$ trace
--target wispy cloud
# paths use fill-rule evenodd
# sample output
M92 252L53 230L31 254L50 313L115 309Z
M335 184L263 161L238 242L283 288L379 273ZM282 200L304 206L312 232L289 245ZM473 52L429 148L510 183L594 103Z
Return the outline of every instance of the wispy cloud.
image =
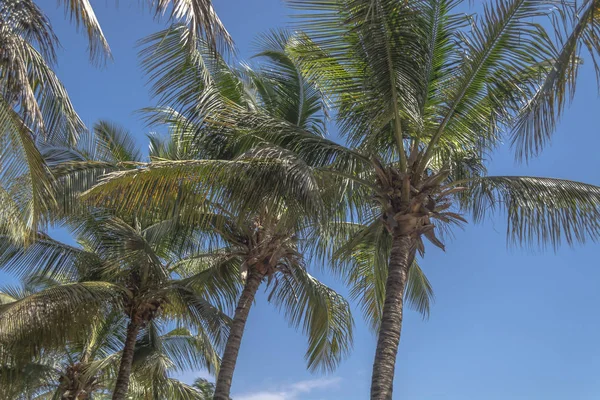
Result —
M284 385L276 389L257 392L238 394L232 397L237 400L302 400L302 396L310 393L314 391L327 390L334 389L339 386L341 378L324 378L319 379L300 381L292 384Z

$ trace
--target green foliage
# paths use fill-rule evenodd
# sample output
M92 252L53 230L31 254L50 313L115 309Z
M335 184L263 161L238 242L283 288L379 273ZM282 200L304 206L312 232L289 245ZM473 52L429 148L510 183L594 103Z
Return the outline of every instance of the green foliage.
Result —
M88 394L94 398L103 398L111 392L118 369L120 354L125 339L126 317L118 312L112 312L93 319L89 325L77 327L85 333L77 340L70 340L53 350L48 349L24 364L15 361L4 363L0 369L0 392L6 399L53 398ZM134 365L132 370L130 395L132 399L163 398L204 400L196 390L168 376L170 371L180 371L197 368L205 365L206 355L212 351L211 343L204 342L184 327L160 334L156 325L152 324L144 329L137 341L134 354ZM58 282L45 282L42 286L37 278L24 281L21 300L26 300L35 294L35 289L47 288L62 284ZM211 362L218 364L218 357L213 353Z
M149 125L167 127L167 137L150 135L149 161L143 160L130 133L110 122L100 120L88 134L50 67L55 60L56 38L46 18L31 1L19 2L22 14L0 5L0 39L12 56L0 59L0 161L0 266L26 280L22 288L8 288L0 294L0 378L23 376L19 384L0 386L5 396L49 390L48 382L57 382L54 366L87 355L84 377L103 377L99 392L113 384L123 321L147 305L159 304L160 313L147 317L137 341L130 391L132 398L202 399L213 395L206 380L190 386L169 378L168 371L189 368L218 368L218 350L226 340L228 319L221 312L233 310L245 274L251 269L267 281L270 301L308 338L307 363L310 370L331 371L351 349L353 321L347 301L306 272L309 262L321 263L345 280L373 330L380 330L392 244L400 237L411 237L403 299L426 318L434 298L432 286L420 266L429 242L442 249L455 228L494 214L506 216L509 242L543 247L597 240L600 233L599 187L555 178L487 176L487 158L505 140L511 141L520 160L537 155L548 143L566 105L575 93L580 49L587 48L593 56L599 55L597 0L549 2L533 0L496 0L485 3L483 14L467 16L457 12L462 0L287 0L298 12L300 32L274 31L258 37L252 63L231 62L214 50L232 43L208 0L149 0L157 15L168 13L172 26L140 41L140 58L159 106L142 110ZM88 0L62 1L72 18L87 29L92 60L99 61L110 52ZM70 246L52 240L39 229L50 222L70 227L80 245ZM338 142L326 137L330 110L342 136ZM58 322L69 321L64 329L55 329ZM178 326L169 332L163 326L174 323Z
M64 357L60 350L66 347L78 353L84 366L81 373L92 381L108 373L108 383L104 381L102 388L110 390L116 376L126 321L134 305L163 298L159 314L144 325L135 349L132 391L144 399L147 395L148 381L156 384L153 390L169 390L182 398L195 398L196 393L186 386L168 378L168 372L200 368L216 372L220 361L217 351L226 337L228 318L210 302L211 297L218 298L228 290L235 293L237 289L233 284L217 292L204 288L200 277L193 275L184 280L172 275L167 266L194 256L195 243L174 224L161 228L161 235L154 231L159 223L135 228L113 216L100 213L83 218L70 217L69 223L73 226L81 247L68 246L41 235L39 241L26 248L7 243L1 250L1 265L24 277L26 284L22 290L4 289L0 309L0 342L6 353L1 354L4 365L27 365L48 355ZM163 334L159 333L175 322L181 327ZM113 346L110 354L96 346ZM113 332L116 338L108 337ZM227 308L221 300L220 306ZM110 326L103 325L111 320Z

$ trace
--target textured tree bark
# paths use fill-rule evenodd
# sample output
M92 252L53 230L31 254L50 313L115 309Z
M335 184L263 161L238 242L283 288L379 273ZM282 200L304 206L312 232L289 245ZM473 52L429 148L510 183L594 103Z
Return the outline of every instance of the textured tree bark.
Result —
M386 285L385 299L372 374L371 395L371 400L392 400L392 394L396 359L401 333L403 313L403 298L410 265L413 257L412 240L409 236L404 236L394 233Z
M128 388L136 341L140 326L139 324L135 322L135 318L132 318L127 327L127 334L123 350L119 372L117 378L112 400L122 400L126 399Z
M215 391L214 400L229 400L233 376L241 343L242 338L249 312L259 287L263 279L263 275L254 271L249 271L246 283L243 290L237 305L232 323L230 332L222 359L216 384Z

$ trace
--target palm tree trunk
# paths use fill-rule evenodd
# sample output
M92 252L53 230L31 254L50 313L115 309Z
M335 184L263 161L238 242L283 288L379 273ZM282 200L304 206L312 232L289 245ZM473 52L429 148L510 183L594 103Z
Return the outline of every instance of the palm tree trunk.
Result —
M229 400L232 381L241 342L249 312L259 287L263 279L263 275L255 271L249 271L246 283L239 300L236 309L232 323L230 332L222 359L216 384L215 391L214 400Z
M141 325L135 321L135 317L132 317L127 328L127 334L123 350L119 372L117 378L112 400L124 400L126 397L128 389L131 370L137 336Z
M409 268L413 258L412 239L408 236L404 236L394 233L389 264L388 276L386 286L385 299L372 374L371 395L371 400L392 400L392 395L396 359L401 333L403 313L403 299Z

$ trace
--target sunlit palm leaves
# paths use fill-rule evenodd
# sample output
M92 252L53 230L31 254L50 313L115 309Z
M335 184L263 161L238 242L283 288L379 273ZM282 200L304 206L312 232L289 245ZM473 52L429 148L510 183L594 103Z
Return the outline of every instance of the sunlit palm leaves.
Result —
M27 239L28 231L37 229L44 221L43 214L54 205L49 174L35 145L36 141L48 139L73 140L84 130L83 124L73 109L65 90L51 68L55 60L55 47L58 42L45 16L31 0L3 2L0 8L0 42L2 46L0 61L0 139L3 151L0 155L0 189L9 207L3 210L0 225L16 239Z
M600 233L600 187L582 183L558 179L534 177L488 176L472 182L467 205L476 220L481 220L489 214L499 211L508 217L507 234L512 243L544 246L549 244L556 248L563 241L569 244L582 243L588 240L597 240Z
M172 277L168 265L193 256L197 243L176 224L129 225L120 219L108 215L98 214L85 217L73 216L67 221L73 228L82 248L68 246L42 236L31 246L23 248L7 243L2 250L2 265L28 278L32 285L59 278L65 280L11 302L16 296L9 291L5 293L0 310L0 339L3 347L12 353L2 354L7 363L21 363L29 357L42 357L43 351L58 350L66 343L91 340L86 331L111 313L119 314L122 321L139 307L159 301L160 313L140 329L151 337L146 345L148 350L156 348L162 353L134 364L132 371L135 380L135 371L143 367L142 375L146 376L154 371L154 378L166 381L168 371L190 368L205 368L210 371L218 369L219 358L213 347L221 345L225 339L227 330L227 319L209 300L219 297L220 293L204 290L201 279L192 275L186 281ZM86 366L87 373L113 368L112 376L116 377L118 355ZM164 324L175 322L182 327L168 334L160 342L152 338L159 329L158 321ZM57 320L66 326L56 330ZM155 225L161 225L160 233L155 230ZM228 290L235 292L236 286L229 286ZM225 310L227 305L221 300L221 304ZM171 386L179 383L169 381Z
M600 4L599 0L589 0L577 3L561 12L555 11L553 21L558 44L549 63L545 68L545 73L540 76L534 87L534 95L519 108L512 141L516 148L518 156L522 158L537 154L548 144L563 111L566 103L572 99L576 89L578 66L582 62L579 58L582 48L588 49L598 75L596 59L600 50L598 19Z
M354 224L348 223L338 229L338 237L332 246L333 250L334 272L343 278L350 289L350 295L357 300L363 312L365 318L375 332L378 330L385 297L385 283L387 279L389 258L391 249L391 236L379 219L368 225ZM421 314L424 318L428 318L434 299L433 287L415 260L409 271L405 300L409 306Z
M426 242L443 249L454 228L466 224L469 214L476 222L495 212L507 217L510 242L556 246L598 239L600 191L596 186L549 178L487 176L486 159L507 137L512 140L520 157L533 156L546 145L576 82L580 49L586 47L595 55L600 47L596 38L598 2L499 0L486 3L480 15L464 16L460 0L393 1L389 0L289 0L298 9L303 33L273 32L258 38L258 53L251 64L228 62L214 51L219 41L230 42L209 1L150 1L157 13L171 12L170 18L179 22L141 42L142 64L160 106L143 110L149 125L167 125L169 138L150 135L150 162L143 162L129 134L107 122L97 123L90 149L83 142L71 147L48 146L42 150L57 181L61 219L75 224L84 250L94 254L99 276L76 285L105 282L126 293L119 296L131 321L139 317L134 307L152 305L138 342L138 365L152 381L131 380L131 393L141 397L189 398L195 390L169 379L166 370L185 366L169 359L184 360L187 366L213 366L218 358L213 351L192 357L206 343L224 344L221 317L217 309L231 309L241 285L250 290L250 304L259 285L266 280L270 301L282 310L292 326L302 329L308 338L307 364L310 369L332 370L350 349L353 324L346 301L306 272L310 261L333 261L334 271L344 278L373 328L394 339L379 341L372 399L391 398L393 371L402 318L402 298L427 317L433 298L432 286L413 257L425 254ZM41 234L31 249L5 248L17 272L27 260L47 275L72 274L64 266L83 262L79 250L60 247ZM6 203L4 221L20 221L37 197ZM63 119L49 117L29 115L29 136L44 130L32 122L48 119L63 133L72 130ZM101 34L82 1L69 3L75 19L92 21L90 37ZM185 325L161 338L153 314L159 307L164 319ZM332 107L344 144L326 138L328 107ZM114 214L77 219L94 207L110 208ZM28 34L35 36L46 29L42 19ZM10 292L2 295L2 310L10 308ZM37 223L14 225L11 235ZM37 92L25 93L20 101L34 100ZM228 362L228 386L236 362ZM170 357L142 356L157 350ZM217 396L223 397L228 391L217 384ZM239 304L243 309L244 324L250 305ZM15 194L5 190L2 198L15 199ZM9 111L0 120L13 123ZM75 134L61 138L72 145ZM60 115L70 115L65 102ZM119 304L97 300L118 309Z
M192 33L196 37L205 37L213 49L218 49L223 50L232 45L232 39L217 15L212 5L212 0L147 0L156 11L157 15L170 12L170 19L176 21L181 21L187 25Z
M84 334L77 340L72 340L53 351L46 351L25 364L11 370L10 363L3 364L0 374L0 392L12 399L45 398L44 396L63 398L77 398L81 396L102 397L112 390L125 334L125 317L116 311L91 321L88 326L78 326ZM202 337L194 336L188 329L180 328L163 333L152 323L140 336L136 345L130 395L132 399L163 398L203 400L198 391L170 377L171 373L197 368L212 368L220 362L209 341L205 342ZM22 291L23 299L34 295L36 288L30 282L26 282Z
M229 49L232 45L232 39L217 15L210 0L137 0L141 7L150 6L158 19L166 15L171 22L181 22L187 25L194 36L199 38L205 37L213 49L222 51ZM89 0L60 0L70 18L87 34L88 38L90 57L93 61L100 61L110 56L110 48Z
M34 230L44 223L43 214L55 206L50 186L50 179L33 143L42 140L57 140L73 144L86 129L74 109L62 84L51 69L56 60L56 48L59 42L46 16L32 0L11 0L0 4L0 79L2 96L0 107L0 133L4 150L1 156L2 169L0 173L2 198L13 205L2 212L0 223L7 228L15 239L25 239L28 230ZM210 0L148 0L148 4L155 10L157 18L169 12L169 20L182 22L188 27L195 40L205 36L212 50L229 48L232 40L214 11ZM100 62L110 56L110 49L89 0L61 0L66 12L88 35L90 58L95 62ZM12 187L17 169L9 164L19 164L19 193ZM32 141L30 145L21 142Z

